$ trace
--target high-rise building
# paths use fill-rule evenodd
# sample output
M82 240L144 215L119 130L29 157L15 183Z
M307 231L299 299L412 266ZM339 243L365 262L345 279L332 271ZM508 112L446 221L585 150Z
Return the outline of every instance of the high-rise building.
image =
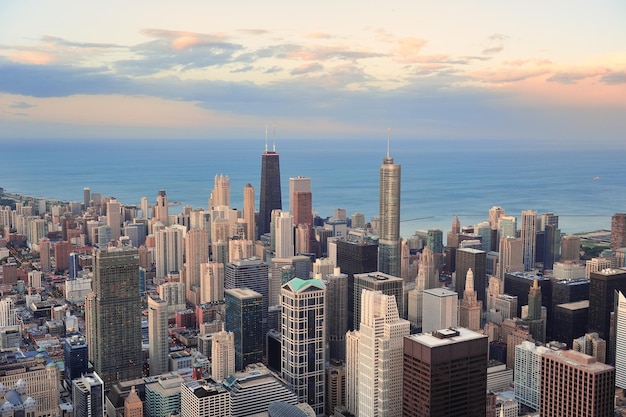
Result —
M571 235L566 235L561 238L561 250L560 261L563 262L569 261L576 262L580 262L580 254L581 240L579 236Z
M224 263L216 262L211 261L211 262L201 264L200 278L200 303L220 302L220 301L224 300L224 282L225 278L224 271Z
M254 241L257 239L256 228L255 203L255 193L254 188L249 182L244 188L244 203L243 216L247 226L246 240Z
M13 299L7 297L0 300L0 328L5 327L13 326L17 325L16 308Z
M50 256L51 244L49 238L41 238L39 243L40 259L41 270L44 274L48 274L51 270Z
M262 295L262 300L263 306L261 314L263 327L263 335L268 331L267 322L269 303L269 278L268 264L261 259L253 258L235 260L225 265L224 272L224 289L245 288L251 289Z
M271 152L268 149L266 138L265 152L262 155L261 181L260 192L260 201L258 223L258 230L257 231L259 236L270 232L271 212L276 209L282 209L279 155L275 150L275 144Z
M143 417L143 403L138 394L137 393L135 386L132 386L130 392L127 397L124 401L124 417Z
M386 295L394 296L399 314L404 311L404 298L403 294L404 282L401 278L378 272L373 273L357 274L354 277L353 303L354 301L354 320L353 325L358 331L361 320L362 290L379 291Z
M446 329L404 337L403 415L407 417L411 416L448 417L485 416L486 406L488 337L484 335L460 327L455 329Z
M611 227L611 249L616 250L620 248L626 247L626 213L616 213L612 216Z
M88 369L88 348L85 337L81 335L73 335L65 338L64 345L65 376L69 387L73 379L80 377L82 375L87 373Z
M149 343L150 373L151 376L160 375L168 371L169 338L168 327L168 309L167 302L159 298L155 298L148 296L148 321Z
M529 271L534 268L536 252L537 215L536 211L530 210L523 210L521 215L522 223L520 231L520 236L522 240L523 252L523 260L525 271Z
M63 272L69 268L69 255L71 250L71 246L70 242L66 241L59 241L54 246L54 253L56 268L57 272ZM5 284L6 282L6 276L5 278Z
M165 277L171 272L177 272L183 269L183 239L185 232L185 227L176 225L171 227L166 227L155 232L155 252L156 278L161 279Z
M577 338L572 341L572 350L578 351L594 357L598 362L605 363L606 359L606 341L600 338L597 333L586 333L585 335ZM626 374L624 371L625 364L621 361L616 362L616 386L623 388L626 384ZM617 382L620 378L617 376L621 373L622 382L620 386ZM623 326L620 330L624 331Z
M145 219L149 219L151 216L151 209L149 203L149 201L147 197L142 197L141 200L141 208L142 218Z
M521 238L509 237L504 236L500 241L499 248L498 272L498 276L502 281L507 273L522 271L524 270L523 257L523 246Z
M510 273L506 273L504 281L504 293L512 296L516 296L518 298L516 317L522 317L521 307L528 304L528 297L530 288L532 287L535 280L537 280L538 284L541 288L541 305L547 308L548 317L551 317L552 307L551 303L552 293L552 284L549 278L544 277L533 274L521 272L514 272Z
M212 346L211 351L212 355L211 364L211 377L214 381L221 382L235 372L235 340L233 332L222 331L213 335L212 340Z
M235 370L243 370L247 365L262 362L264 341L263 324L259 319L262 315L263 305L263 295L249 288L233 288L225 290L225 299L226 317L225 330L232 333L234 338L235 366Z
M230 392L224 388L222 384L215 383L210 380L193 380L181 384L181 402L180 417L232 417L232 404Z
M396 277L400 277L400 204L401 182L401 166L398 164L394 164L394 160L389 156L389 144L387 153L380 168L380 183L379 214L380 222L378 268L379 271Z
M623 291L615 291L615 340L614 344L615 348L615 370L616 374L615 379L615 385L620 388L626 389L626 298Z
M409 322L400 318L394 296L386 295L379 291L373 291L363 290L361 301L362 317L357 335L359 347L358 366L358 416L399 416L402 409L403 341L404 337L409 335L410 327Z
M423 309L422 312L422 332L431 332L445 328L456 327L458 322L458 294L445 288L436 288L434 289L424 290L422 296Z
M84 187L83 192L83 209L86 210L89 206L91 199L91 192L89 187Z
M89 349L89 356L95 370L104 382L107 388L118 381L137 378L142 375L142 364L141 300L139 288L139 262L137 249L129 247L94 249L93 256L94 269L93 292L87 297L85 311L86 309L87 338Z
M290 206L290 213L294 219L294 225L305 224L310 228L313 222L312 205L311 178L298 176L300 177L290 178L289 188Z
M219 206L225 206L230 207L230 186L229 177L224 175L215 175L214 182L214 187L211 193L209 201L209 209Z
M117 200L113 199L107 202L106 223L111 229L111 240L116 241L120 238L121 234L121 225L122 221L121 214L121 204Z
M209 262L209 234L206 230L194 229L188 231L184 240L185 250L185 276L187 297L187 301L195 305L199 302L201 289L201 265Z
M470 330L477 331L481 329L482 301L477 300L477 295L474 289L474 281L473 272L470 267L467 272L465 283L464 297L459 304L459 326L467 328Z
M165 226L169 226L169 214L168 199L165 190L159 190L158 192L156 205L155 208L155 215L156 221L160 222Z
M74 409L74 417L99 417L104 415L104 384L97 374L86 374L72 381L72 401Z
M515 385L514 383L515 399L522 405L528 407L536 411L539 409L541 390L541 352L550 349L540 346L536 346L535 342L523 341L520 344L515 346Z
M181 384L185 382L185 379L174 373L161 375L157 378L152 379L151 383L145 383L145 407L147 416L171 416L171 413L179 411L181 406Z
M283 258L294 256L294 239L293 216L286 212L282 211L276 212L275 210L276 216L273 216L275 239L275 249L276 257Z
M486 301L486 254L488 254L484 251L471 248L462 248L456 250L456 273L455 288L457 293L465 288L465 280L468 270L471 269L473 273L474 283L474 287L478 300L484 304Z
M299 402L308 403L314 410L316 415L324 415L325 397L326 332L325 309L326 288L323 282L316 279L306 280L295 278L282 286L281 292L282 322L281 331L282 335L281 364L282 376L290 390L296 393Z
M440 254L443 253L443 232L439 229L429 229L427 232L426 246L434 253Z
M326 413L328 416L332 416L336 407L344 407L346 403L346 366L345 362L331 359L328 364L326 370Z
M588 332L597 332L600 337L606 340L609 346L614 342L610 337L610 317L611 313L614 309L614 295L616 290L626 294L626 270L606 269L598 272L591 272L590 276L589 295L589 311ZM607 363L613 363L614 359L608 355Z
M614 393L615 369L611 366L599 363L592 357L576 351L547 350L541 353L541 384L542 388L539 409L541 416L550 417L582 416L609 417L614 416Z
M345 361L346 357L346 344L345 337L349 327L347 306L349 297L348 290L348 278L347 274L341 273L340 268L335 268L333 273L327 274L324 281L327 289L326 306L327 322L326 320L327 338L327 342L329 346L328 359L333 359Z
M496 206L492 206L489 211L489 221L490 227L493 231L498 229L499 219L503 216L505 215L505 211L502 207Z
M538 283L538 280L534 279L532 287L529 289L528 300L528 313L523 322L528 326L532 336L536 340L545 343L546 341L546 320L542 316L542 297L541 288Z
M501 216L498 221L497 241L500 242L503 237L517 237L517 221L516 217L512 216Z

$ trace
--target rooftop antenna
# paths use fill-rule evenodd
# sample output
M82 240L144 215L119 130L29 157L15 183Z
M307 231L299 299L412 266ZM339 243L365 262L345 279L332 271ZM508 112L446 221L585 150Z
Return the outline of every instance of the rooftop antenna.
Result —
M390 134L391 128L389 128L387 129L388 133L387 151L387 158L390 158Z
M273 152L275 152L276 151L275 146L275 124L273 124Z
M266 122L265 137L265 153L269 152L268 151L268 127Z

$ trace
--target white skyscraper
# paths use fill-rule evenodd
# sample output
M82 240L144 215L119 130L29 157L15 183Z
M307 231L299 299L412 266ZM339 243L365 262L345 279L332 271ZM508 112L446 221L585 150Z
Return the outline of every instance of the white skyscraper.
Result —
M522 404L535 410L539 409L540 398L541 394L541 352L549 349L536 346L535 343L528 341L523 341L515 347L515 399Z
M294 239L293 216L286 212L282 211L276 216L271 216L276 223L274 226L275 230L276 257L283 258L294 256Z
M0 301L0 328L10 326L16 325L16 311L15 306L11 298L5 298Z
M142 197L141 200L141 206L142 218L144 219L148 219L151 217L151 213L149 203L149 201L147 197Z
M282 286L281 290L282 342L281 354L282 360L282 376L291 391L297 394L299 402L308 403L315 411L316 415L324 415L325 409L325 358L326 343L325 304L326 288L323 282L316 279L306 280L295 278Z
M360 329L357 333L359 346L358 351L358 415L367 417L372 416L398 416L402 414L403 357L403 338L410 334L410 325L408 321L399 318L399 314L394 296L385 295L380 291L363 290L361 298L361 316Z
M426 333L457 326L458 320L458 295L456 292L443 288L423 290L422 332Z
M157 203L155 209L155 214L156 220L163 224L165 226L169 226L169 212L168 201L166 193L164 190L159 190L157 197Z
M533 268L535 263L536 247L537 215L536 211L530 210L523 210L522 213L521 237L523 246L523 263L526 272Z
M209 208L220 206L225 206L230 207L230 188L229 177L224 175L216 175L214 179L214 187L209 200Z
M155 252L156 274L157 279L166 277L169 272L178 271L182 269L183 265L183 237L185 233L185 227L176 225L171 227L166 227L155 232Z
M149 342L150 376L159 375L168 372L169 337L168 328L168 307L167 302L159 298L155 298L148 296L148 320Z
M210 262L201 264L201 278L200 282L201 298L200 302L203 303L212 302L216 302L224 300L224 264L220 262L215 262Z
M626 389L626 298L621 291L616 291L617 303L617 308L615 320L615 384L617 387Z
M214 334L212 340L212 351L211 374L212 379L217 382L220 382L235 372L235 354L234 335L232 332L222 331L221 332Z
M117 200L113 199L107 203L107 213L106 217L107 221L107 225L111 227L111 241L117 241L121 235L121 204Z

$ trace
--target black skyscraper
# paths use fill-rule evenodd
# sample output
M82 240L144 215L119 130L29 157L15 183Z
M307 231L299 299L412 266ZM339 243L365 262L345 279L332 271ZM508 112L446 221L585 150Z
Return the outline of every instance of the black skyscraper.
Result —
M275 152L275 147L272 151L268 151L266 144L266 149L262 156L261 184L260 191L260 199L259 214L257 228L259 237L265 233L270 232L271 211L277 209L282 209L280 174L279 154Z

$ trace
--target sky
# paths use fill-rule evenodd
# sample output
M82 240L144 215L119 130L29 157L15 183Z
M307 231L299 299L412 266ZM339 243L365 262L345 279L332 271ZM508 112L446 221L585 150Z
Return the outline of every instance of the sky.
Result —
M626 147L626 1L440 1L263 1L128 1L86 2L82 0L10 0L0 4L0 139L162 139L195 138L201 139L264 138L267 124L277 139L352 138L385 138L390 127L394 137L414 139L483 139L577 146Z

